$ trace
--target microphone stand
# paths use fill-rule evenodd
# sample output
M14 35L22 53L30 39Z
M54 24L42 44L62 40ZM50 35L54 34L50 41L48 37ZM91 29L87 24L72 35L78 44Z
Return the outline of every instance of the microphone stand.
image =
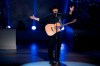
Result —
M58 50L57 49L58 48L57 45L57 39L58 41L57 33L58 35L57 31L58 27L56 22L56 34L55 38L56 38L56 53L55 51L56 57L56 62L58 57L57 58L57 54ZM57 12L55 16L56 16L57 19Z
M58 39L58 33L57 32L60 27L59 25L58 27L56 22L56 37L55 35L56 38L56 61L59 62L60 56L59 54L59 60L57 56L58 50L57 49L58 49L57 45L58 41L57 43ZM57 17L59 19L59 23L62 25L60 16L58 16L57 12L56 15L56 19ZM60 51L60 50L59 49L59 51ZM56 66L57 66L57 65L56 64Z

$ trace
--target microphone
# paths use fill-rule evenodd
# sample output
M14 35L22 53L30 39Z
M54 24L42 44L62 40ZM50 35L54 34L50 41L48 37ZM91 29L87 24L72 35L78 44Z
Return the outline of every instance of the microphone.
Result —
M56 12L56 16L57 18L57 14Z
M57 13L54 13L54 16L57 17Z

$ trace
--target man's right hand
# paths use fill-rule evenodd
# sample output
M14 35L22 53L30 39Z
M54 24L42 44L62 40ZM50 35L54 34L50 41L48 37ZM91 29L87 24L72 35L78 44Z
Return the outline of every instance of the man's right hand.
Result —
M36 18L33 14L33 16L29 16L29 18L34 20Z
M29 18L34 20L39 21L41 19L39 18L38 18L33 15L34 16L29 16Z

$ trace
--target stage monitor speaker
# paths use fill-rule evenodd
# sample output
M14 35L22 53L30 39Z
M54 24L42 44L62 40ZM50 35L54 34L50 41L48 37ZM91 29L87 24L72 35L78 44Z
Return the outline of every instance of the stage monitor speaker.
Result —
M16 49L16 29L0 29L0 49Z

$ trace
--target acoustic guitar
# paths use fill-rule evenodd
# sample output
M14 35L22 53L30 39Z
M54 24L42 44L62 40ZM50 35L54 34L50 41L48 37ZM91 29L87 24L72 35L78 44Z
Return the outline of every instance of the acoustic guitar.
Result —
M60 32L62 27L63 27L72 23L73 23L75 22L70 22L62 25L58 22L54 24L48 24L45 26L45 30L48 36L52 36L58 32Z

